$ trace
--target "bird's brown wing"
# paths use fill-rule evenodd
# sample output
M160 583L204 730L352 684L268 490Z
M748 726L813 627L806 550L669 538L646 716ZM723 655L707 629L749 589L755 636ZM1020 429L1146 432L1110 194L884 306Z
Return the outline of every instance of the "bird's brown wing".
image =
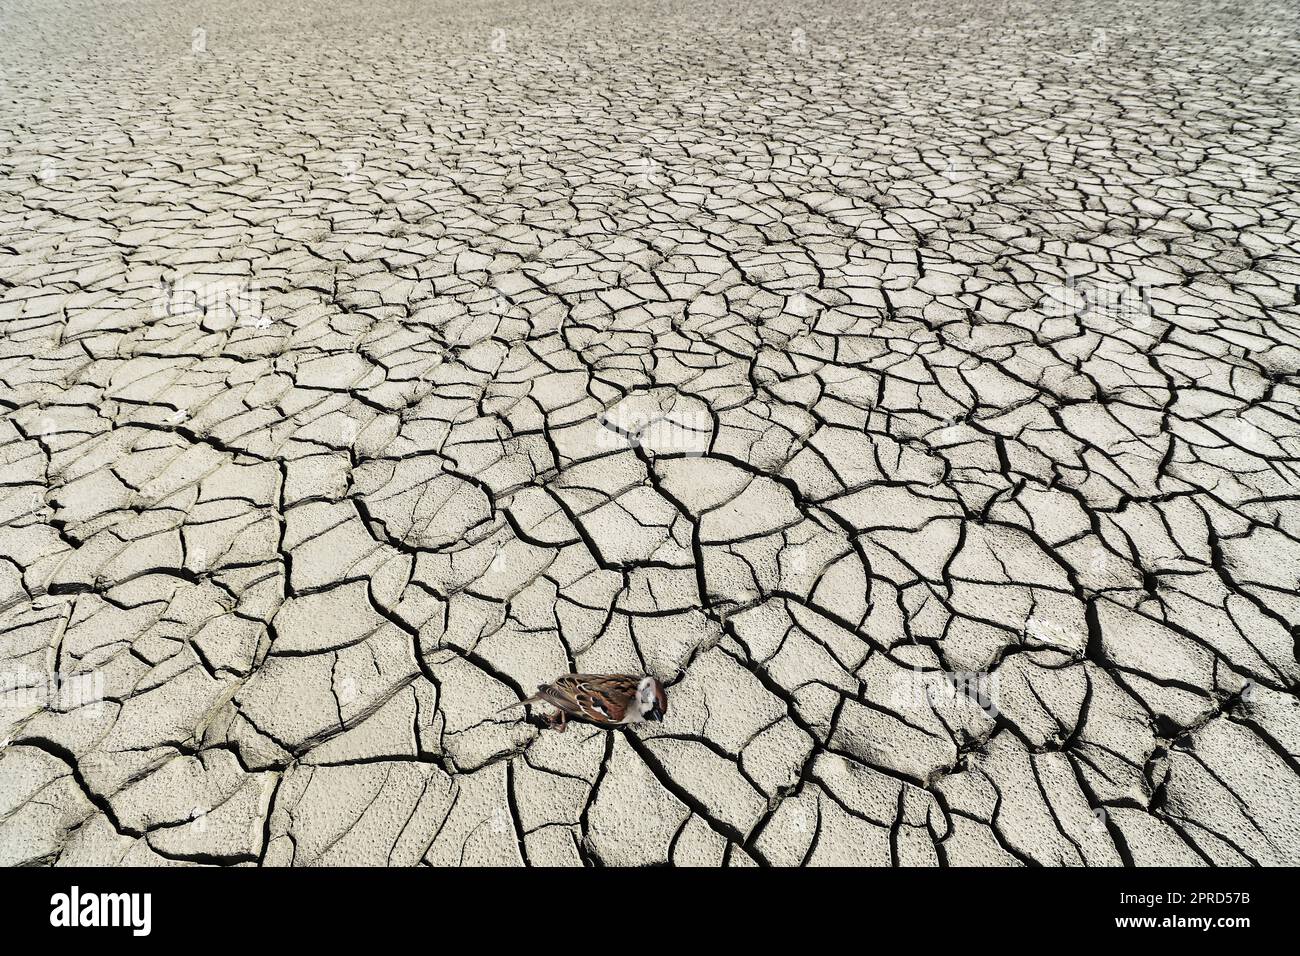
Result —
M563 684L563 677L552 684L539 685L537 694L527 700L530 702L535 701L548 703L565 712L572 715L581 716L582 712L580 704L569 688Z
M538 697L568 713L601 724L611 725L620 723L625 716L628 704L635 695L639 682L637 678L624 675L569 674L559 678L551 684L539 687Z

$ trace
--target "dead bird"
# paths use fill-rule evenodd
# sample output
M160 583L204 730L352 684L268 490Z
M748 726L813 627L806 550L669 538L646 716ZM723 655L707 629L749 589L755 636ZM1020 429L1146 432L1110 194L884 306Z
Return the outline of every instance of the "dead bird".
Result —
M656 677L619 674L567 674L548 684L538 685L538 693L521 701L507 706L502 711L535 703L547 703L557 708L558 713L547 717L548 724L564 732L570 715L604 727L625 725L644 720L661 721L667 710L666 691Z

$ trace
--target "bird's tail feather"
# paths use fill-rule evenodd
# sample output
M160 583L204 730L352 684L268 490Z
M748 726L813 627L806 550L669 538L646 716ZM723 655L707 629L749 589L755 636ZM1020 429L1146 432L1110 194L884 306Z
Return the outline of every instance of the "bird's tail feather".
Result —
M501 713L515 708L522 707L538 702L542 699L540 695L535 695L519 701L509 704L504 707L499 709L496 713Z

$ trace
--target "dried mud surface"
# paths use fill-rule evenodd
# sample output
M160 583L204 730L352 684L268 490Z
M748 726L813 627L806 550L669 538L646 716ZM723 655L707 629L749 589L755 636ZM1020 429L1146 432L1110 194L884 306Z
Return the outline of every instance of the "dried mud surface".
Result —
M0 11L0 862L51 864L1295 865L1300 862L1300 601L1297 11L1255 2L803 4L323 2L289 6L227 0L192 3L2 3ZM565 671L657 673L670 687L663 723L554 733L501 708Z

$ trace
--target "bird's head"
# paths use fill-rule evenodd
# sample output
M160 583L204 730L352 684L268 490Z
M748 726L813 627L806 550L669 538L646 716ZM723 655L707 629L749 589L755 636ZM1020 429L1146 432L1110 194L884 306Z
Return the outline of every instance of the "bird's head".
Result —
M639 683L637 695L638 703L643 719L657 721L661 721L667 711L667 701L665 689L658 679L652 676L646 676Z

